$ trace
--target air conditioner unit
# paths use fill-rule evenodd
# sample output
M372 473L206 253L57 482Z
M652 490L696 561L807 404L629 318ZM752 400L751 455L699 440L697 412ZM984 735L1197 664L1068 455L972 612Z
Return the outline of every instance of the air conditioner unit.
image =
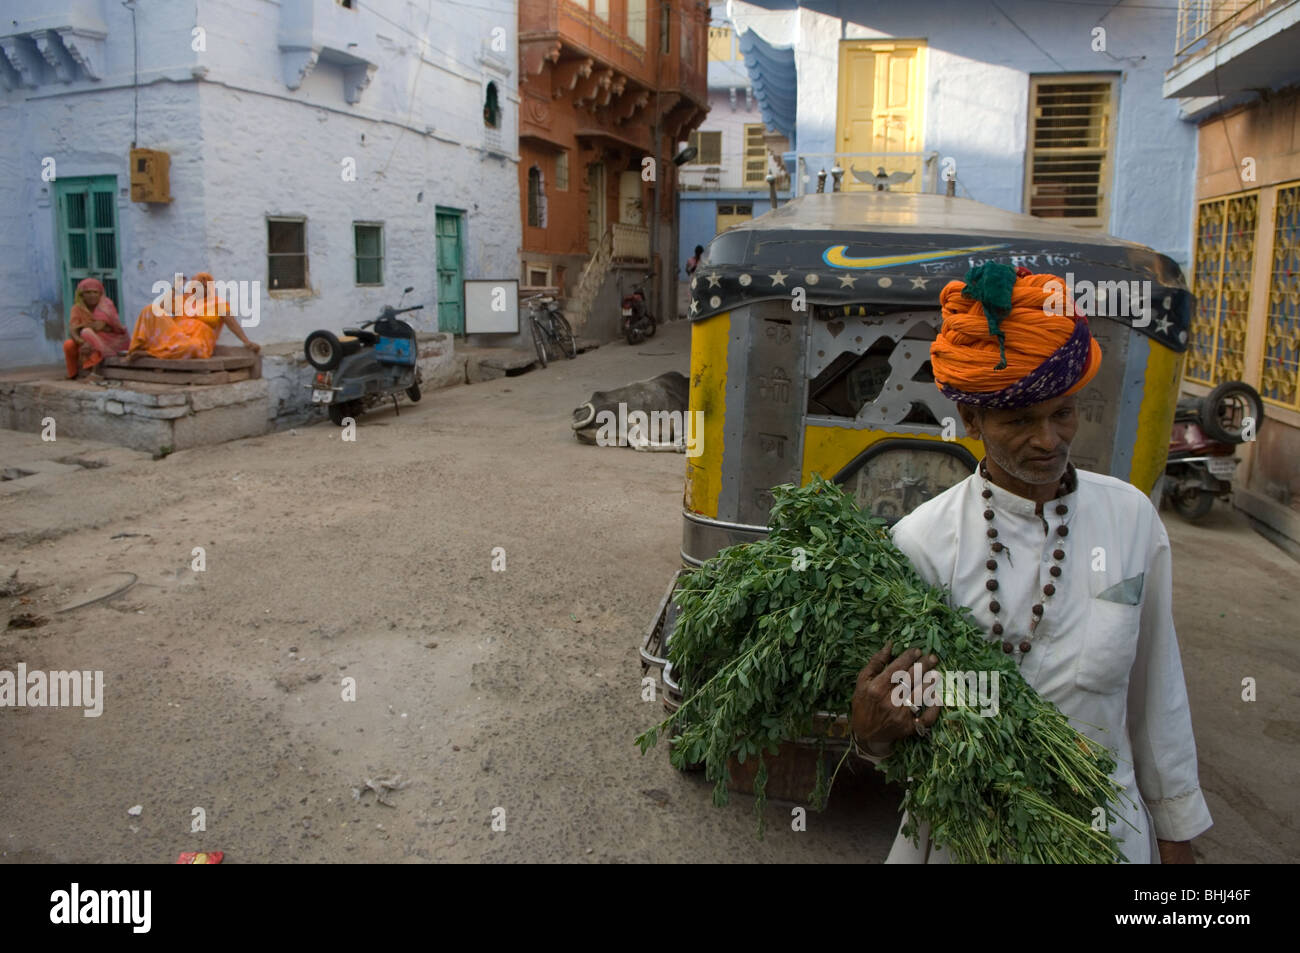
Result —
M146 149L130 149L130 178L131 202L170 203L169 173L170 159L169 154L161 151Z

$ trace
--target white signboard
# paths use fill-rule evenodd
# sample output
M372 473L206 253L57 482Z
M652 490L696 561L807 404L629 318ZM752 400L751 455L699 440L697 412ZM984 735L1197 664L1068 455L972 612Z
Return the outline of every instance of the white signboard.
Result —
M463 281L464 295L465 334L485 333L519 333L518 279L468 280Z

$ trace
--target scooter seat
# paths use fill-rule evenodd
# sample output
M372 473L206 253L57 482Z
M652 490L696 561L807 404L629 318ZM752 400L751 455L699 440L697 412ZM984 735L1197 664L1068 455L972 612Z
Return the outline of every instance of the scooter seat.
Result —
M368 330L352 328L345 328L342 333L356 339L364 345L373 346L378 340L378 335Z

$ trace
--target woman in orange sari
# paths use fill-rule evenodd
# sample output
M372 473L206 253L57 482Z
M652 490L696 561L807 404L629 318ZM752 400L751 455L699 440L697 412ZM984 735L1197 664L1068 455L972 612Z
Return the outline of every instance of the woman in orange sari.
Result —
M115 305L107 295L101 282L93 278L86 278L77 285L71 310L69 335L63 346L68 377L75 378L79 372L92 369L106 357L115 356L126 350L130 343L130 335L120 321Z
M188 284L182 276L162 306L152 303L141 310L132 335L127 361L146 355L164 359L210 358L223 325L229 327L245 346L256 353L261 348L248 339L226 302L216 296L212 276L202 271Z

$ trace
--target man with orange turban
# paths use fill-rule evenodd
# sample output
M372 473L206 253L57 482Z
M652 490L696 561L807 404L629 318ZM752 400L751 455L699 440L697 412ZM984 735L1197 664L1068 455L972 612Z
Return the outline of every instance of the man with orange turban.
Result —
M1026 681L1065 714L1079 731L1115 752L1115 779L1129 795L1109 807L1120 823L1110 829L1129 863L1193 863L1190 841L1212 824L1198 781L1196 749L1172 613L1171 557L1168 537L1151 499L1126 481L1074 468L1068 453L1078 427L1077 394L1098 372L1102 355L1084 316L1051 303L1062 299L1062 279L990 262L970 270L964 282L950 282L941 293L943 325L931 348L931 364L938 389L955 401L968 435L984 442L985 455L976 473L913 510L893 527L893 540L927 582L948 589L951 606L963 606L1005 653L1017 659ZM918 663L927 672L938 660L911 649L895 660L888 646L861 671L852 707L854 734L872 756L885 757L892 742L913 735L925 737L941 709L894 705L891 676ZM947 854L923 823L916 844L899 833L887 863L947 862Z

